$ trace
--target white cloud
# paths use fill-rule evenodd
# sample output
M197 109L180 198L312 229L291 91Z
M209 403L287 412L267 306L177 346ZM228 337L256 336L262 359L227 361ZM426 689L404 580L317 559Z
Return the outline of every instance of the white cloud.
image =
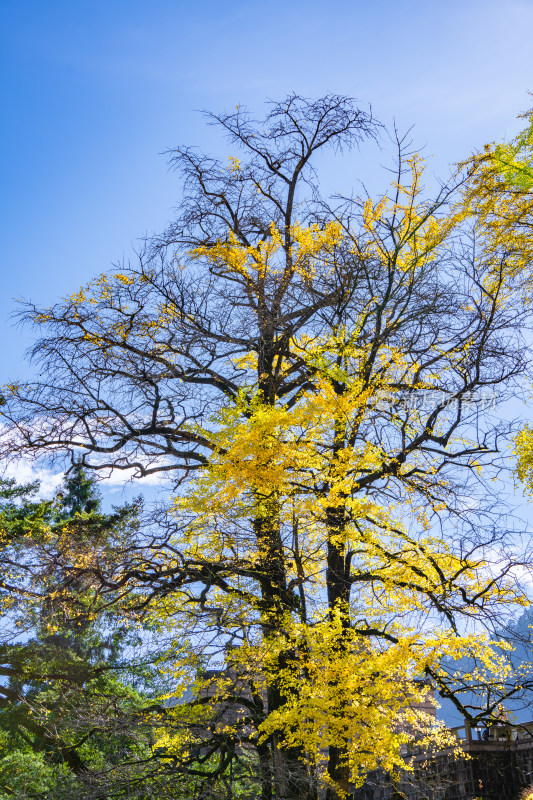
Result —
M102 482L102 486L112 491L117 491L123 488L128 484L138 484L140 488L148 486L160 486L170 479L167 471L153 473L144 477L135 477L135 468L123 469L125 470L117 469L111 470L109 474Z
M50 469L39 467L30 461L22 460L14 463L10 463L5 470L3 474L4 478L14 478L18 484L25 484L39 481L40 485L38 496L43 499L51 499L62 482L64 473L62 472L55 472Z
M21 459L17 462L11 462L2 473L4 478L14 478L18 484L25 484L39 481L40 486L38 496L43 499L51 499L64 479L64 471L55 471L28 460ZM95 476L101 478L100 485L103 490L115 493L129 486L135 485L141 490L147 487L162 487L169 479L169 472L157 472L141 478L135 477L135 470L131 468L122 470L118 469L103 471L104 475L95 471Z

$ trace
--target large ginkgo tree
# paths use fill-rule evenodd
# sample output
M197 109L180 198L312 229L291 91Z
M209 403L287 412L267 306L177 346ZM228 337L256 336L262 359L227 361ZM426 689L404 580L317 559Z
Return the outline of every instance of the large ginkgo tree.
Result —
M378 136L381 127L350 99L331 95L314 102L291 95L257 122L243 109L210 118L226 132L231 150L226 162L183 147L170 155L184 182L179 217L161 236L149 241L136 262L106 273L52 308L30 305L25 312L40 334L31 353L42 377L29 383L6 386L2 433L6 457L81 458L85 468L140 477L157 473L173 482L172 501L121 553L120 577L108 578L104 561L81 560L71 567L100 579L103 593L124 587L128 614L136 611L176 639L168 693L188 692L167 716L155 751L164 769L197 771L198 758L212 770L212 780L247 756L257 760L263 799L346 798L371 769L408 770L405 747L414 740L428 748L451 744L446 731L421 709L431 684L473 724L490 718L501 698L518 693L528 680L510 675L503 646L489 639L495 623L527 599L514 573L529 557L508 527L490 481L500 476L514 427L498 414L499 404L520 389L528 360L527 267L507 239L495 235L473 204L472 169L457 174L431 196L423 188L423 162L399 140L396 168L388 193L378 198L351 195L327 202L320 196L313 158L326 147L339 153ZM226 667L215 673L198 669L220 664L223 653Z

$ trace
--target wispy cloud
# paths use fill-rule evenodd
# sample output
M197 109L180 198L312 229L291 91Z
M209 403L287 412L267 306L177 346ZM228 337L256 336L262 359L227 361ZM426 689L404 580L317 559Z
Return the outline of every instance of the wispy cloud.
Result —
M39 491L39 497L46 499L51 499L63 480L63 472L57 472L47 468L39 466L30 461L20 460L18 462L9 464L2 475L6 478L14 478L18 484L25 484L39 481L40 486Z

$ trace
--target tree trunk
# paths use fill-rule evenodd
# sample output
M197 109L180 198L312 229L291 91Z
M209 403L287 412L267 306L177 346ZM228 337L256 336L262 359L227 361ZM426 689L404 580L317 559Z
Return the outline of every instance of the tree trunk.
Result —
M329 613L332 618L334 613L340 612L341 618L341 628L335 649L337 657L347 653L348 643L344 632L350 628L350 611L349 607L350 597L350 565L342 539L342 534L345 523L343 507L327 509L327 521L330 538L328 545L327 586ZM348 762L347 746L340 744L335 746L330 745L328 753L328 775L333 784L327 791L327 800L346 800L350 793L350 772Z
M330 746L328 754L328 773L330 780L334 782L334 786L330 786L327 791L326 800L347 800L350 795L350 780L349 767L346 760L346 748L342 747Z

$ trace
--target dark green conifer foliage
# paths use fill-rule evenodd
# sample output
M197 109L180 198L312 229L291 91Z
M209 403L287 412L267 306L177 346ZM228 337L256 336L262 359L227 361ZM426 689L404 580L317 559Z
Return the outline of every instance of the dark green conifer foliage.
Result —
M147 702L131 685L131 675L137 671L136 683L141 686L146 684L143 666L129 664L133 648L139 643L139 636L119 616L112 591L101 597L97 581L91 581L91 572L73 569L72 554L89 553L98 546L102 553L121 547L138 523L139 502L104 514L95 480L87 475L79 463L75 464L53 500L36 500L38 484L18 485L12 480L0 480L0 600L8 598L12 583L21 593L5 604L4 623L0 636L0 785L0 797L17 783L14 773L25 759L50 778L51 796L74 798L85 796L85 780L94 770L129 757L140 726L128 724ZM21 570L14 580L11 574L15 561ZM41 782L37 781L36 797L44 797ZM17 634L16 619L24 623ZM138 735L150 738L146 728ZM112 737L106 729L118 731ZM29 790L25 798L35 797Z
M60 519L65 519L69 517L73 517L77 514L97 512L101 510L101 497L97 487L93 478L89 477L80 462L75 463L65 479L63 489L58 495L59 504L62 509L59 515Z

